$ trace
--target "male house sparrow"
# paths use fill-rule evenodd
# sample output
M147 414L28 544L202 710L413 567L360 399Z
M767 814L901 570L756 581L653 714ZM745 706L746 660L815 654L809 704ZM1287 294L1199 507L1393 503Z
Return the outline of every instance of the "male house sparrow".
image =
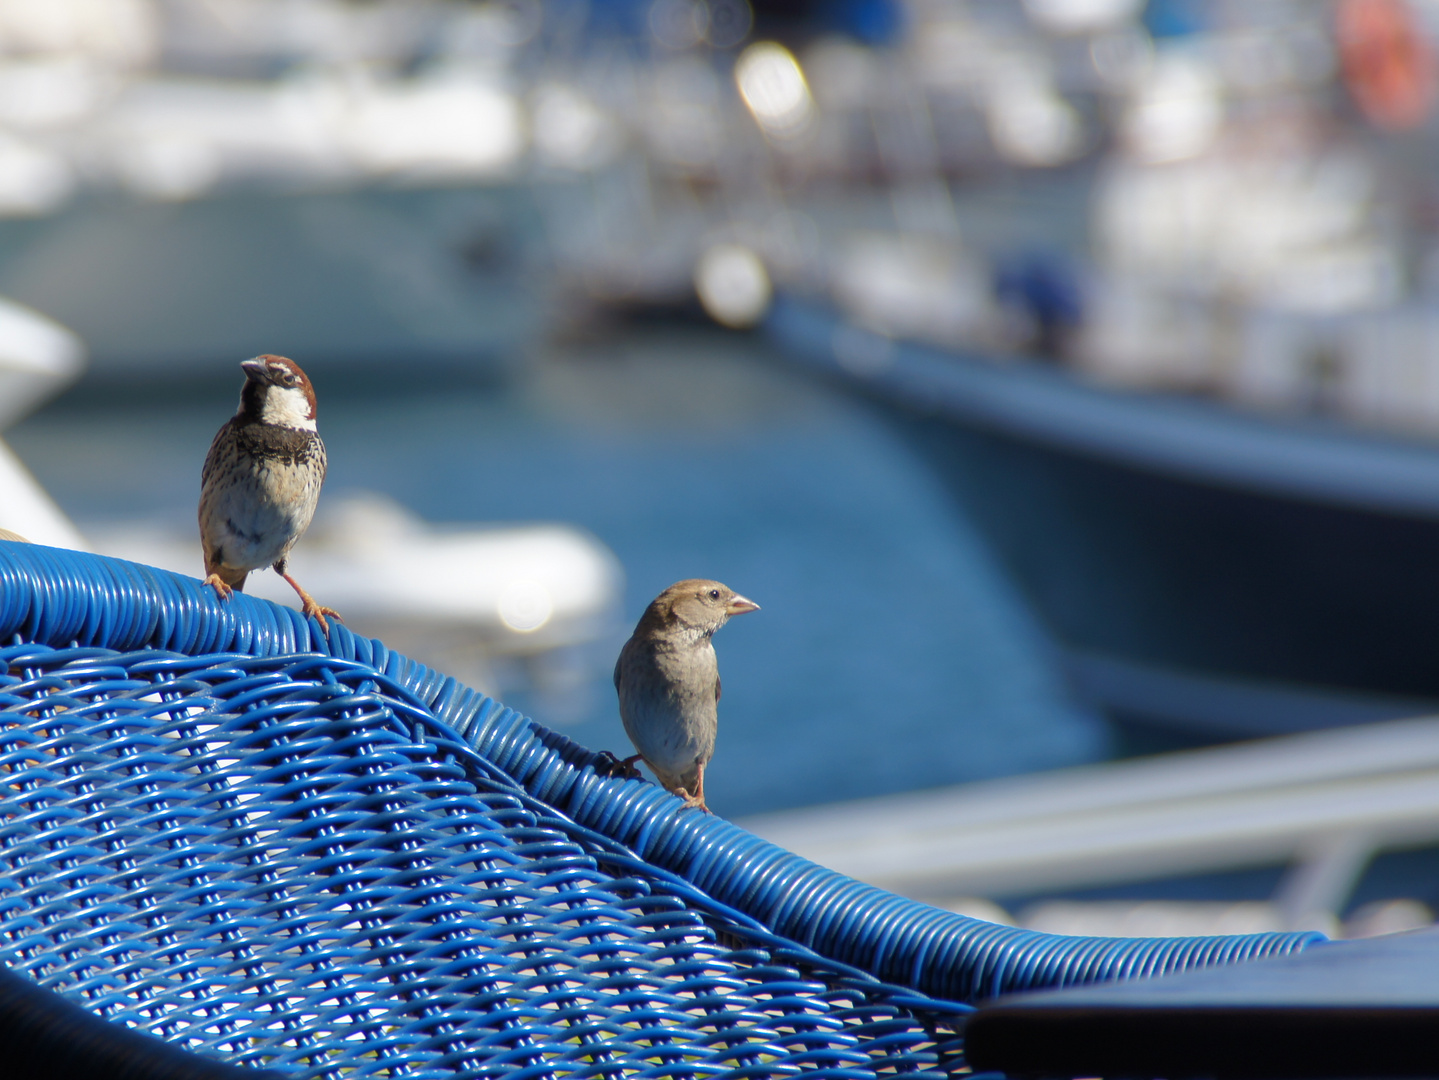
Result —
M665 789L685 799L685 805L708 811L704 796L704 770L714 751L721 684L711 636L732 616L756 610L759 606L717 581L690 579L671 585L650 604L619 656L614 675L623 727L638 753L623 762L628 766L642 757Z
M238 412L217 432L204 464L198 515L206 576L203 584L212 586L223 601L242 588L249 572L271 565L299 594L305 615L316 617L325 633L330 629L326 616L340 617L333 609L319 605L286 571L288 553L311 522L327 467L326 449L316 431L316 398L309 379L294 361L277 355L262 355L241 363L245 376Z

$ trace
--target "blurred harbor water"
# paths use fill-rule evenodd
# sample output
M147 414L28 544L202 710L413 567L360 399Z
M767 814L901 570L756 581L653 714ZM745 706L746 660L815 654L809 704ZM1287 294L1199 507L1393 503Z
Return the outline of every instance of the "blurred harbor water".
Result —
M642 326L544 350L503 382L433 379L398 358L386 378L316 380L331 468L323 503L347 491L378 491L432 522L569 521L589 530L618 554L627 576L623 622L594 654L575 658L585 675L578 693L509 695L511 703L594 748L626 749L610 683L611 661L647 600L676 578L713 575L759 600L762 613L725 629L717 640L725 681L719 748L709 777L714 808L728 816L1094 761L1106 753L1105 727L1066 699L1035 627L974 532L928 472L866 407L771 363L755 337L674 324ZM10 443L80 526L140 517L191 529L201 462L214 430L233 409L239 371L224 363L200 379L85 383L9 431Z

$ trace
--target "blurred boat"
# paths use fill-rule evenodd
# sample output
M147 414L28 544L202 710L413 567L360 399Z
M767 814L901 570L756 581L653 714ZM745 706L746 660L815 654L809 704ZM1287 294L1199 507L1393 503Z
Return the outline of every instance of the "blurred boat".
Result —
M1059 658L1078 692L1141 738L1188 743L1249 738L1433 712L1439 700L1439 447L1366 433L1330 420L1253 414L1199 398L1112 389L1038 362L915 345L875 334L848 323L830 306L783 297L766 317L765 330L794 360L858 390L898 419L897 429L934 465L1022 587L1053 637Z
M230 192L182 203L154 204L116 196L82 201L44 217L0 219L0 290L69 326L90 345L90 375L104 379L193 375L202 367L271 351L294 356L313 374L387 372L401 359L412 372L451 369L483 378L507 371L547 319L546 289L524 273L527 247L537 232L528 222L525 193L510 185L461 188L390 189L372 186L334 192L290 193Z
M203 364L274 351L294 356L311 368L450 367L487 376L509 363L547 322L546 289L527 275L527 259L538 237L522 177L527 141L519 69L541 25L541 6L385 1L358 6L300 0L281 11L245 2L119 0L98 6L61 1L13 5L4 16L13 46L0 63L0 291L62 322L88 342L92 377L174 376Z

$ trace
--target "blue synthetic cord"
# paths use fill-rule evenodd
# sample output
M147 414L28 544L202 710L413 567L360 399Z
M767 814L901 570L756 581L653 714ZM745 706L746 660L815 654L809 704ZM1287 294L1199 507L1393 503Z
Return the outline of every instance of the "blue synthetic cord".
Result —
M19 638L52 646L235 655L240 668L246 658L306 653L348 661L386 677L385 692L414 706L407 719L439 739L448 725L472 746L492 782L516 785L527 797L568 816L622 865L660 869L698 905L776 940L796 941L837 964L944 999L970 1001L1010 991L1150 975L1298 951L1325 939L1317 933L1259 934L1203 938L1117 939L1063 937L992 924L910 901L815 865L718 818L688 809L653 784L596 775L597 755L459 683L332 622L329 638L296 611L239 593L223 603L197 580L128 562L70 551L0 541L0 641Z
M267 658L106 651L25 643L1 649L0 772L9 777L0 926L10 964L108 1017L221 1056L288 1069L324 1059L331 1075L361 1075L384 1054L418 1067L417 1078L454 1075L442 1059L466 1076L513 1072L553 1080L566 1076L649 1070L657 1058L675 1066L675 1079L764 1063L783 1076L823 1058L833 1080L921 1080L962 1070L959 1008L840 973L832 963L789 941L772 950L734 945L752 938L743 925L693 909L661 873L612 874L568 818L487 779L472 748L433 718L417 731L414 705L386 692L387 678L360 664L303 653Z

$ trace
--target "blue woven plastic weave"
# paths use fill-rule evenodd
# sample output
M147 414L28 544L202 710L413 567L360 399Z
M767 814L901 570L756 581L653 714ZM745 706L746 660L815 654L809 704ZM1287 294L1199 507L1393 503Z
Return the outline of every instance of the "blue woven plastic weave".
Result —
M0 542L0 958L13 970L107 1018L223 1061L299 1075L546 1078L563 1076L744 1077L814 1072L839 1079L962 1073L961 1027L967 1001L1009 990L1163 972L1297 950L1321 939L1311 934L1136 940L1060 938L979 922L896 897L811 864L716 818L691 811L653 785L597 776L594 755L476 692L338 626L326 641L294 611L241 595L222 605L194 579L80 553Z

